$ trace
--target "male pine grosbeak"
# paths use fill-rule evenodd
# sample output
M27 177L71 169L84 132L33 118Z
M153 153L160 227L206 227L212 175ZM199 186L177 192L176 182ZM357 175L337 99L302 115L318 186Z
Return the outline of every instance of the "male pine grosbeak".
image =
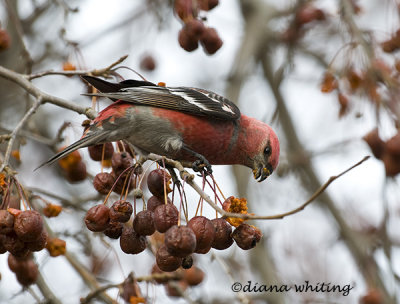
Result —
M180 161L191 161L200 160L206 164L237 164L246 166L253 169L254 178L263 181L271 174L278 164L279 154L279 142L277 136L270 126L255 119L242 115L236 105L227 99L212 92L197 88L181 87L169 87L159 86L147 81L128 80L117 83L111 83L92 76L82 76L82 78L102 92L88 95L107 97L114 101L111 105L101 111L84 132L82 138L51 158L46 164L53 162L80 148L115 141L124 140L131 144L141 154L153 153Z

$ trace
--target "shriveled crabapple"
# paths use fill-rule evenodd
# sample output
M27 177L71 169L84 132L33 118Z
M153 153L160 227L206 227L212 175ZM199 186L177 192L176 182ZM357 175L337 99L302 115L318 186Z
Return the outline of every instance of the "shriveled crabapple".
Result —
M178 223L178 219L179 213L178 209L172 204L164 204L155 208L154 213L153 211L154 224L157 231L162 233L166 232L169 228Z
M136 214L133 221L133 227L136 232L140 235L151 235L155 232L155 228L153 216L153 212L148 210L143 210Z
M145 250L146 246L146 239L145 237L138 234L130 227L124 226L120 239L120 246L122 251L128 254L137 254Z
M133 159L131 155L127 152L125 151L121 151L123 152L114 152L111 159L113 172L115 172L117 176L133 165Z
M165 189L167 194L172 191L172 190L169 185L171 181L171 177L170 175L166 170L162 169L155 169L150 172L147 178L148 189L153 195L161 198L164 197L164 187Z
M244 250L248 250L255 247L256 245L260 240L262 236L260 230L250 225L243 223L242 223L233 231L232 236L232 237L236 243L240 248Z
M147 204L147 210L152 211L154 211L156 207L160 206L161 205L165 204L165 202L164 198L160 198L155 196L152 196L148 199ZM167 196L167 204L172 204L172 202Z
M92 160L97 161L101 161L102 159L106 160L111 158L113 156L114 150L113 144L109 142L110 143L101 144L88 147L89 156L90 156Z
M187 282L189 286L195 286L201 283L204 279L205 274L204 273L201 269L196 266L194 266L189 269L186 269L184 272L183 279Z
M158 248L158 249L156 253L156 262L159 269L165 272L171 272L176 270L180 267L182 262L182 258L171 255L164 244Z
M6 234L12 232L14 228L14 216L6 210L0 210L0 234Z
M85 219L85 223L88 229L94 232L101 232L108 228L108 226L110 219L110 209L106 206L102 204L94 206L90 208L86 214Z
M123 222L128 222L132 214L133 210L132 204L130 202L123 200L119 200L115 202L114 202L110 209L110 219L114 221Z
M232 227L225 219L221 218L217 218L210 221L213 225L215 230L214 240L212 244L212 248L219 250L224 250L230 247L233 243L234 242L231 235L232 231Z
M173 255L173 256L182 257L182 258L194 252L196 248L196 235L190 227L186 226L179 226L175 225L169 228L165 234L165 245L169 253Z
M43 228L43 220L39 212L32 210L21 211L15 218L14 223L14 230L19 239L25 242L29 242L37 240L41 235Z
M222 47L223 43L216 30L217 29L211 28L206 28L201 38L200 37L200 41L205 51L210 55L215 53Z
M187 226L192 229L196 237L196 247L195 252L204 254L208 252L211 248L213 241L214 241L215 231L214 227L211 221L207 218L203 216L195 216L188 222Z
M108 227L103 231L104 235L108 236L108 237L113 239L117 239L121 236L123 229L123 224L120 222L110 220Z
M101 172L96 175L93 180L93 185L96 190L101 194L105 195L109 193L110 192L115 181L115 178L109 173L105 172Z

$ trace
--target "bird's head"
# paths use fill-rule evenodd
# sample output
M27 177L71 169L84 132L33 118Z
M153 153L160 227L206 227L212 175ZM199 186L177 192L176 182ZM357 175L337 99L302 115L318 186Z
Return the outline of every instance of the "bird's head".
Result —
M245 117L242 116L242 126L243 134L246 138L246 152L247 158L246 165L252 169L254 178L260 182L264 181L274 171L278 164L279 159L280 147L278 138L276 134L269 125L254 119Z

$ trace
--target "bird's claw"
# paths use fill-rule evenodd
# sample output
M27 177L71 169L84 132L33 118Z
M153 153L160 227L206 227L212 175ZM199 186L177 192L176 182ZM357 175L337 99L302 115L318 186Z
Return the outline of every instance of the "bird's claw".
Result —
M192 167L192 169L196 172L203 172L207 175L211 175L213 171L212 172L212 168L209 162L204 158L205 159L199 159L193 162Z

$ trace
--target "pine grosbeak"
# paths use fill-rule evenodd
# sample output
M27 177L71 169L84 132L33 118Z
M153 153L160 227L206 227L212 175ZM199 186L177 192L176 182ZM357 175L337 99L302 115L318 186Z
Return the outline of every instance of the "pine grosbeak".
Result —
M253 169L254 178L263 181L271 174L278 164L279 154L279 142L277 136L270 126L255 119L242 115L236 105L227 99L212 92L201 89L185 87L168 87L156 85L148 81L128 80L117 83L111 83L92 76L81 76L102 93L88 94L113 99L113 103L102 111L98 115L84 132L82 138L51 158L47 163L51 163L80 148L120 140L124 140L131 144L141 154L153 153L177 160L184 161L193 161L200 160L207 164L224 165L237 164L246 166Z

